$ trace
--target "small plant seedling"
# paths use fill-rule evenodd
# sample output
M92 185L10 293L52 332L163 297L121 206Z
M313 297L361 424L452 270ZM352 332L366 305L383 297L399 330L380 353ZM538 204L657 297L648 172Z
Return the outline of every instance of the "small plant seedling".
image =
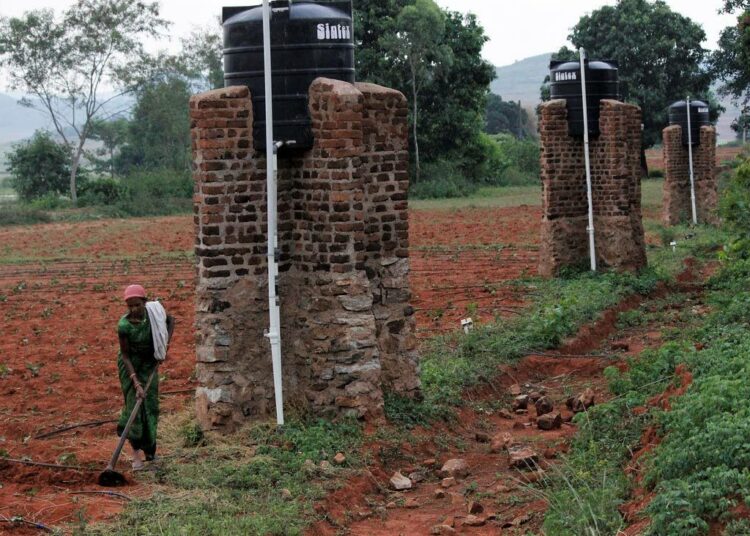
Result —
M38 377L40 371L43 366L43 364L35 364L27 361L26 365L26 369L30 371L32 375L32 377Z

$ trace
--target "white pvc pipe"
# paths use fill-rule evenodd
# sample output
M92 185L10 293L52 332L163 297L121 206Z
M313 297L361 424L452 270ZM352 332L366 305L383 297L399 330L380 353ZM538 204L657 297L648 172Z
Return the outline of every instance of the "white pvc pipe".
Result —
M270 342L272 358L277 424L280 426L284 424L281 355L280 314L279 299L276 293L278 270L276 253L278 246L277 223L277 148L273 140L272 76L271 61L270 19L271 15L269 0L263 0L263 32L264 54L265 108L266 132L267 188L267 224L268 234L267 257L269 311L269 329L266 335Z
M691 115L690 97L686 97L687 109L687 120L688 140L689 162L690 183L691 189L692 220L694 225L698 224L697 215L695 185L693 163L692 140Z
M588 225L587 229L589 236L591 271L597 271L594 227L593 204L592 183L590 166L589 145L588 113L587 108L587 94L584 56L586 52L582 46L579 50L582 92L584 133L584 142L585 164L587 187L588 211Z

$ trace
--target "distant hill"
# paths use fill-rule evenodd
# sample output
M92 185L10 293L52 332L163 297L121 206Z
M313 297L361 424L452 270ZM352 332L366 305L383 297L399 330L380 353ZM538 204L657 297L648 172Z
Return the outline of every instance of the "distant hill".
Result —
M521 101L523 107L534 108L540 100L540 94L539 90L545 77L548 72L551 53L526 58L506 66L496 67L496 78L491 84L490 88L492 92L500 96L507 101Z
M0 144L24 139L30 137L36 129L45 128L48 124L48 120L45 115L35 110L21 106L17 103L18 99L12 97L4 94L0 94Z
M549 61L552 53L548 53L527 58L506 66L496 67L496 78L491 84L490 90L507 101L521 101L523 108L532 109L540 102L540 87L549 70ZM720 116L717 126L719 143L725 143L735 139L735 133L731 129L731 124L740 112L738 108L732 104L731 100L726 98L719 101L727 110Z

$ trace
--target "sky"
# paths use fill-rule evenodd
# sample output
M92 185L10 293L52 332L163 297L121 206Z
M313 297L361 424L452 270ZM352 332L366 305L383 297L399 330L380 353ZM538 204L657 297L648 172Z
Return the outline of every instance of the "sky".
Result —
M483 51L484 57L497 66L503 66L528 57L557 50L566 43L570 28L576 24L580 17L605 5L615 5L615 0L436 0L440 6L454 11L475 13L490 39ZM225 0L160 0L162 17L173 22L170 32L172 37L169 42L149 43L148 49L168 48L176 52L180 37L189 34L193 29L210 25L215 17L219 16L223 5L258 5L260 0L239 1ZM717 15L722 0L667 0L667 4L674 10L702 25L707 34L706 48L714 50L721 30L735 22L735 17L727 15ZM17 16L30 9L49 8L60 10L72 4L74 0L0 0L0 16Z

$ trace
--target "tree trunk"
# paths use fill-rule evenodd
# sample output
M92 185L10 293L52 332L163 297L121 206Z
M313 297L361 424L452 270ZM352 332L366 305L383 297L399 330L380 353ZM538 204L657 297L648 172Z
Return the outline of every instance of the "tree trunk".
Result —
M413 100L413 133L414 139L415 161L415 183L420 181L420 164L419 149L417 129L418 113L417 96L416 79L413 67L412 70L412 78Z
M113 148L110 148L110 173L111 179L114 179L114 163Z
M83 144L79 143L71 163L70 186L71 201L74 207L77 206L77 186L76 182L77 178L77 174L80 163L81 156L83 151Z

